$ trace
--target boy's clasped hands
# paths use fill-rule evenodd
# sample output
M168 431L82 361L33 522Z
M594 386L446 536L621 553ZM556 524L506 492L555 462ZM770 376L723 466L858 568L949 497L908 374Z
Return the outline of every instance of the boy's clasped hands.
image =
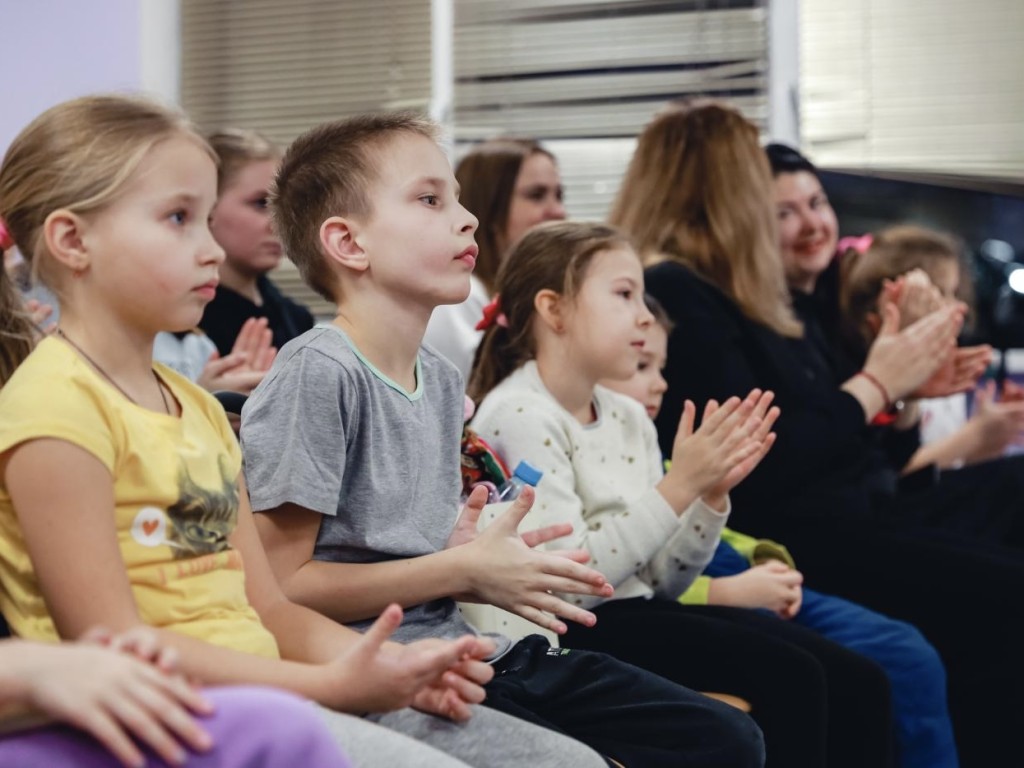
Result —
M340 697L339 706L356 698L367 712L384 712L412 706L422 711L443 716L456 721L465 721L471 717L470 705L482 702L486 696L483 687L493 676L493 668L483 660L494 652L494 643L487 638L468 635L455 640L425 639L406 644L387 641L401 623L403 612L397 604L391 604L379 617L356 644L332 664L338 675L327 674L323 680L324 691L316 700L330 702L332 696Z

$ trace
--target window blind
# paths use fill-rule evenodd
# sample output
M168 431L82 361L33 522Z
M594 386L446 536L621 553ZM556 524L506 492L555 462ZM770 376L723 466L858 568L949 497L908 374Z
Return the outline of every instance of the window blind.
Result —
M258 129L283 146L315 124L368 111L411 109L426 111L430 96L430 3L421 0L197 0L181 0L182 58L181 98L184 108L205 131L226 126ZM287 294L308 305L319 316L333 316L333 307L303 284L292 264L286 259L272 277Z
M1024 172L1024 55L1019 41L1024 22L1024 5L1016 0L981 0L969 4L954 0L845 0L842 4L825 0L802 0L800 26L802 131L806 149L822 166L954 173L1020 179Z
M460 146L502 134L540 138L559 160L565 185L567 211L575 218L603 219L635 146L635 137L658 109L671 99L687 95L711 95L728 100L761 126L767 122L767 12L761 2L752 1L574 0L455 0L454 61L454 134Z

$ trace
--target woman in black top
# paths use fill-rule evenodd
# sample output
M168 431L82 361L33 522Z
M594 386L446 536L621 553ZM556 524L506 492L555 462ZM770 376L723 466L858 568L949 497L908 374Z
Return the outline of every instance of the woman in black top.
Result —
M795 149L779 144L770 144L766 148L774 179L774 197L779 219L781 259L794 304L809 329L815 330L815 344L829 356L830 367L837 376L850 376L864 361L864 342L841 315L840 294L851 270L849 260L858 256L854 253L844 259L836 255L838 225L815 166ZM1024 457L978 462L959 469L939 470L926 450L916 452L910 465L907 456L898 454L889 474L901 476L894 493L877 499L885 514L905 516L952 533L1016 547L1024 546ZM955 245L941 246L941 239L920 230L888 230L875 239L878 247L888 242L888 256L899 263L898 251L948 247L955 260ZM960 352L983 364L991 351L986 346ZM911 472L911 464L921 469Z

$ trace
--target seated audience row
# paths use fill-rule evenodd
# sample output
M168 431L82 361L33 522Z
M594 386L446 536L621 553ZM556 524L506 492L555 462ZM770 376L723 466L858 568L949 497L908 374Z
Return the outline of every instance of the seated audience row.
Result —
M16 139L0 168L0 248L17 246L58 300L60 313L20 305L5 275L0 393L0 607L20 639L0 651L39 661L25 684L0 680L13 702L87 730L127 765L141 761L140 747L170 763L228 756L240 766L287 762L374 765L959 766L983 764L1006 752L1023 712L1009 694L1022 673L1004 626L1001 593L1021 583L1018 465L999 456L1023 418L1018 393L982 391L978 416L944 444L919 445L920 400L962 392L978 379L991 350L955 346L965 315L946 270L892 255L902 233L882 233L865 253L837 259L837 226L814 167L789 147L759 147L756 128L730 108L703 100L672 105L645 128L610 217L615 226L540 221L565 218L555 158L532 141L489 141L469 154L453 175L430 123L407 113L328 123L304 134L283 154L253 132L221 132L204 141L181 115L130 97L88 97L49 109ZM473 425L508 462L535 461L545 475L492 524L477 531L486 494L477 489L459 513L458 444L477 321L483 340L468 382L480 406ZM570 647L553 649L543 637L484 636L460 617L455 599L493 604L561 635ZM49 695L53 669L92 653L120 696L72 687L89 719L75 719ZM339 307L336 319L318 326L265 278L285 250L309 286ZM0 741L0 748L45 760L65 750L106 765L96 742L53 728ZM307 739L273 740L270 728L244 752L224 729L233 717L276 718ZM255 389L242 414L240 448L220 406L189 379L213 388ZM87 639L101 625L111 649L45 648L29 641ZM693 687L745 697L754 717L692 691ZM152 361L159 340L190 376ZM285 689L321 704L319 713L264 687ZM668 313L658 318L644 302L645 283ZM31 315L57 327L41 341ZM184 676L208 687L202 694L180 687ZM517 531L530 509L538 530ZM642 404L625 396L640 381Z
M745 713L598 653L548 649L545 642L481 638L455 616L450 595L495 602L534 618L545 609L592 624L593 615L554 596L555 592L610 596L611 588L580 552L545 554L532 546L566 532L563 526L520 538L515 526L532 501L526 493L501 522L476 537L468 523L481 512L478 494L455 525L458 434L461 430L461 381L449 364L418 347L434 304L465 299L475 258L475 220L455 199L455 181L429 125L408 116L370 118L323 126L293 144L277 180L277 225L308 282L342 306L338 319L283 350L246 411L243 436L261 523L253 524L238 446L217 403L191 382L151 360L156 332L187 330L198 323L225 255L206 225L217 200L215 155L181 117L141 101L96 96L69 102L45 112L16 139L0 168L0 213L12 237L60 299L60 328L33 348L16 346L0 398L3 492L0 496L0 606L16 634L27 639L75 639L97 623L122 633L147 624L179 655L182 673L207 685L253 683L291 689L335 711L324 720L356 765L599 765L607 757L625 765L759 766L765 761L761 733ZM364 384L351 411L323 394L350 377ZM388 428L418 405L419 421L405 436ZM309 540L309 515L334 524ZM261 478L285 468L287 481L266 487ZM421 445L451 443L426 462ZM363 526L337 514L371 511ZM327 583L319 576L323 567L346 574ZM361 636L323 613L366 629ZM346 438L373 448L346 452ZM372 470L398 461L394 472L378 475ZM339 713L374 713L368 721ZM306 383L280 390L297 375ZM360 424L360 409L376 416Z

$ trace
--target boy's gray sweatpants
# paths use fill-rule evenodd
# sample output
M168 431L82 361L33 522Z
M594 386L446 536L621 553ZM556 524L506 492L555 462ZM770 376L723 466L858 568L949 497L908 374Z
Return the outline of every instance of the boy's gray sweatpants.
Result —
M472 719L464 723L456 723L408 708L389 713L360 718L319 708L332 734L356 768L524 768L606 768L607 762L589 747L564 735L485 707L474 706Z

